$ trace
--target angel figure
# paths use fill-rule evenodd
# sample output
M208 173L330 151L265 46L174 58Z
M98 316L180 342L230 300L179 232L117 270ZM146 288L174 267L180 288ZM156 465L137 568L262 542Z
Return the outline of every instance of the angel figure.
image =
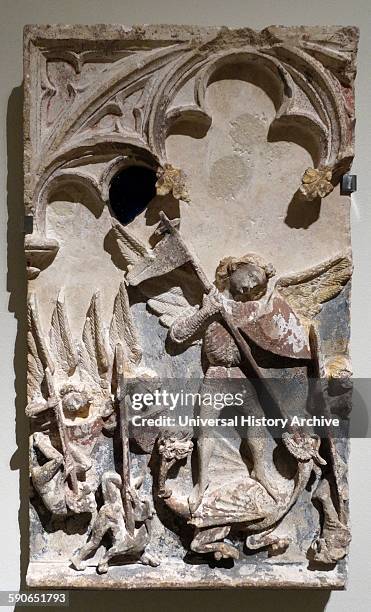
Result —
M122 281L116 296L109 330L103 323L99 293L93 295L85 320L80 343L72 337L64 298L60 292L53 312L49 337L43 334L35 297L30 295L28 310L28 388L29 402L25 411L32 420L33 432L30 437L30 472L33 485L48 510L55 515L91 512L89 540L73 557L75 568L82 569L86 557L98 547L105 533L110 532L114 541L99 564L99 572L107 572L109 559L122 554L150 565L158 565L157 560L144 550L150 541L153 510L148 500L142 500L137 491L144 479L144 473L139 479L131 479L129 439L126 418L126 385L130 377L154 375L141 365L142 354L125 285ZM102 479L103 506L98 509L95 494L101 482L92 457L93 448L102 440L101 432L110 433L115 427L120 427L123 455L122 477L115 472L105 472Z
M201 307L190 307L180 286L157 296L150 295L147 304L161 317L161 321L170 328L169 334L172 341L178 344L185 343L198 336L202 337L206 363L205 382L220 379L244 378L249 389L248 399L243 408L248 414L260 416L262 412L251 373L265 378L252 353L250 345L258 347L261 352L284 359L286 364L319 364L319 338L314 319L321 310L323 304L337 296L350 279L352 267L348 254L341 254L301 273L278 278L272 265L253 252L239 258L231 257L224 258L217 267L214 284L210 283L203 272L200 263L187 247L175 223L162 214L162 221L157 231L164 236L151 252L141 253L123 230L116 227L116 234L124 256L128 246L134 245L137 256L126 277L130 284L139 285L145 294L147 280L161 276L186 263L190 264L201 282L205 293ZM275 481L272 459L266 460L267 436L255 434L247 437L253 467L249 477L260 486L251 490L252 497L262 495L279 521L292 506L289 502L291 495L279 490ZM188 500L191 522L209 529L217 519L217 507L211 508L207 487L213 485L209 472L210 461L215 450L214 441L202 427L198 443L198 478ZM300 462L322 465L326 462L318 455L320 441L300 431L292 432L287 431L282 441L287 451ZM245 492L239 500L239 488L229 480L234 504L248 506L248 496ZM228 530L210 536L209 544L223 539ZM201 418L209 416L210 408L201 403ZM209 507L207 521L202 523L200 516L205 512L204 504ZM231 511L231 521L224 515L225 527L235 522ZM277 506L285 509L279 519ZM331 463L336 466L336 457L332 456ZM307 474L308 482L312 469ZM172 496L166 501L171 504ZM211 550L209 545L204 551Z
M49 336L45 336L42 330L35 296L30 296L28 308L29 329L28 334L28 390L29 400L25 413L31 417L34 431L30 437L31 477L35 489L41 497L46 507L54 514L90 512L94 515L96 511L95 492L100 483L91 457L91 453L103 428L109 427L114 416L114 408L109 385L109 362L99 315L99 295L94 295L85 321L81 345L76 344L71 334L64 298L60 293L53 311Z
M316 333L311 321L316 314L320 312L322 304L336 296L350 278L351 263L347 256L336 257L306 272L276 279L273 267L254 254L248 254L241 258L226 258L221 261L216 271L215 288L205 295L201 308L190 315L178 317L170 327L170 337L177 343L184 342L203 328L204 332L203 346L208 364L205 379L245 378L244 358L221 314L226 309L233 322L246 339L269 353L292 360L313 360L317 365L319 358L318 345L311 341L311 333ZM198 443L199 469L198 480L189 498L192 519L197 524L199 515L205 514L205 507L211 502L203 499L210 481L209 464L215 441L202 429ZM251 437L248 433L247 441L253 460L253 477L274 500L269 503L279 505L280 493L272 475L272 465L266 459L266 437L255 432ZM303 434L293 443L291 434L287 432L283 440L287 450L300 461L300 447L308 444L308 436ZM247 403L243 408L250 414L261 416L262 410L254 387L251 383ZM349 531L338 519L337 528L343 542L349 542ZM335 512L330 496L322 497L318 491L317 498L323 503L332 505L332 518ZM210 409L201 404L201 417L210 416ZM323 531L328 530L328 520ZM344 556L345 546L340 547ZM338 561L338 552L334 555Z
M122 483L120 475L115 472L104 472L102 480L102 490L104 502L93 524L90 539L83 547L75 551L71 559L71 563L76 570L84 570L88 563L84 560L93 554L99 547L105 534L110 533L112 540L112 545L108 548L99 562L97 567L98 573L108 573L109 561L115 557L129 557L143 564L155 567L159 565L159 561L145 550L151 536L151 522L154 512L148 500L141 500L137 491L141 484L141 478L133 482L130 493L134 514L135 524L141 523L140 527L134 527L132 534L127 525L127 518L124 509L121 491Z
M317 359L317 355L312 355L309 338L309 321L321 308L321 304L338 294L350 276L351 265L348 257L338 257L304 273L285 278L276 278L274 267L255 254L248 254L240 258L229 257L222 260L218 265L215 276L215 286L204 296L202 307L190 315L178 317L170 327L170 338L177 343L185 342L203 330L203 347L208 365L204 379L246 378L243 366L244 357L224 320L220 315L223 311L229 312L232 321L244 337L268 353L293 360L306 360ZM190 498L191 509L196 510L200 503L208 482L207 469L213 441L201 434L199 442L199 479ZM255 435L248 440L253 459L255 477L275 498L277 491L271 481L267 466L263 459L263 437ZM254 386L250 385L248 413L261 416L261 409ZM202 406L203 416L211 416L205 414L208 409Z

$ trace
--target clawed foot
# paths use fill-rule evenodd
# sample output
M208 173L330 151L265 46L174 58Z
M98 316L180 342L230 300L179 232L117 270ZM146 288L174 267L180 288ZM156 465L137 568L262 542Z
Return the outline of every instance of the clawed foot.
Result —
M206 489L208 485L208 484L203 485L199 483L194 486L192 491L188 499L189 507L192 514L197 510L201 503Z
M160 565L160 562L158 558L148 553L143 553L140 560L143 565L148 565L152 567L156 567Z
M338 556L334 556L330 550L328 549L326 541L323 538L319 537L314 539L310 546L310 550L313 556L313 560L320 563L333 565L334 563L345 555L345 551L342 551L342 554Z
M230 558L236 560L240 559L239 558L239 553L238 549L231 545L224 542L223 542L218 545L218 549L214 552L214 558L217 560L226 559Z
M287 549L291 543L291 538L285 537L287 538L279 538L275 541L270 544L269 546L270 552L272 555L276 555L284 553Z
M103 561L99 563L97 567L97 571L99 574L103 574L108 572L108 567L109 569L108 562Z
M312 542L310 549L313 555L313 560L322 563L331 565L342 559L346 555L347 551L347 547L340 546L333 543L334 542L329 543L323 538L319 537Z
M72 556L70 561L71 561L72 566L78 571L82 571L86 569L87 565L86 561L84 561L79 557L78 553L77 553Z
M246 547L251 550L258 550L262 548L268 547L270 555L277 555L283 553L288 547L292 542L291 538L287 537L282 537L276 536L270 532L267 533L248 535L245 542Z
M313 555L314 560L327 564L331 564L335 563L341 559L346 555L351 538L350 532L347 526L336 520L331 522L327 521L321 535L317 535L312 542L310 549Z

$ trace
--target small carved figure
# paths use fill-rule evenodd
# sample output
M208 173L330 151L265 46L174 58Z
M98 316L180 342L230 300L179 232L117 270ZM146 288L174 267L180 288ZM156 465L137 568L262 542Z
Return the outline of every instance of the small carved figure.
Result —
M82 549L74 554L74 566L80 570L84 565L84 559L97 548L106 532L111 531L113 543L99 564L99 572L107 572L110 558L120 555L154 566L159 562L144 550L150 540L153 509L149 502L140 498L137 491L145 475L130 484L130 455L125 398L126 381L139 373L143 375L154 374L140 366L141 352L125 286L122 282L115 300L110 329L106 330L102 322L98 293L94 294L85 320L81 343L76 344L72 336L63 297L59 295L52 317L52 322L48 343L42 331L35 299L31 294L29 302L29 359L28 382L30 400L25 412L42 431L34 431L30 441L31 469L32 481L46 508L55 514L91 512L90 540ZM122 437L124 488L120 476L114 472L106 472L102 479L104 504L97 514L95 492L99 486L96 467L91 457L92 450L99 442L102 431L113 431L119 424ZM120 413L120 423L116 418L116 412Z
M47 434L40 432L36 432L31 436L30 445L30 469L33 486L41 498L47 510L56 515L65 515L69 512L78 513L89 512L95 515L96 505L94 491L97 487L95 478L86 478L86 475L91 468L92 464L88 457L74 444L70 445L69 461L52 444ZM76 470L77 491L72 490L68 483L68 477L72 470Z
M193 445L190 432L164 430L159 437L157 443L158 451L161 459L160 466L160 470L158 480L158 496L162 498L169 498L172 494L172 490L166 487L166 478L169 471L176 462L187 458L193 448Z
M99 562L97 568L99 573L107 573L110 559L118 556L129 557L147 565L156 566L160 563L155 557L145 552L145 548L149 541L151 530L151 522L153 514L150 503L139 498L136 488L141 485L137 482L130 490L130 494L136 523L142 523L139 528L135 528L134 533L130 534L126 524L127 518L124 510L121 491L122 485L121 477L116 472L105 472L102 479L102 489L104 502L93 524L89 541L72 555L71 562L75 569L84 570L87 565L86 558L98 549L105 534L110 531L112 539L112 544Z
M319 502L322 508L323 518L319 536L315 537L310 548L313 552L313 560L319 562L330 565L335 564L346 555L351 538L349 528L340 520L332 499L330 485L327 478L323 478L314 492L312 499Z

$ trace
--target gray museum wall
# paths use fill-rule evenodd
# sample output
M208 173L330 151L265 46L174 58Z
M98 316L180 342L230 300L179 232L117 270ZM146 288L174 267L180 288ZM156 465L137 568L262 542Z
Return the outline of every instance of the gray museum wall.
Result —
M22 248L22 44L22 30L25 23L120 23L125 24L156 23L176 23L210 25L248 26L259 29L270 24L297 25L358 25L361 31L356 88L356 156L352 171L358 175L358 190L352 199L352 235L355 266L352 303L352 353L354 376L361 378L369 377L371 358L371 277L370 273L371 195L367 181L371 166L370 60L371 56L371 3L367 0L344 1L298 0L183 0L67 0L0 0L0 110L1 114L0 191L0 292L0 379L1 397L0 438L1 460L0 467L1 549L0 589L18 589L25 569L27 542L27 426L23 414L25 402L25 380L24 305L26 289ZM353 533L349 566L349 584L346 592L300 591L147 592L78 592L71 594L71 608L75 610L115 610L119 608L168 612L192 610L272 610L280 608L290 611L367 612L371 609L370 564L371 534L371 489L370 485L371 441L352 440L350 475L351 514Z

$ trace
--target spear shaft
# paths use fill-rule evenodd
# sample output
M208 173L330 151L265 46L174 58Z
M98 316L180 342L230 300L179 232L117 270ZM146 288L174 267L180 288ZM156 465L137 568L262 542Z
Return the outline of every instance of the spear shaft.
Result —
M117 379L117 396L119 403L120 428L122 451L122 498L125 515L125 521L127 530L130 536L134 536L135 526L135 520L133 506L130 494L131 481L130 458L129 436L128 423L128 409L126 393L126 383L124 365L124 356L121 344L116 344L115 355Z

